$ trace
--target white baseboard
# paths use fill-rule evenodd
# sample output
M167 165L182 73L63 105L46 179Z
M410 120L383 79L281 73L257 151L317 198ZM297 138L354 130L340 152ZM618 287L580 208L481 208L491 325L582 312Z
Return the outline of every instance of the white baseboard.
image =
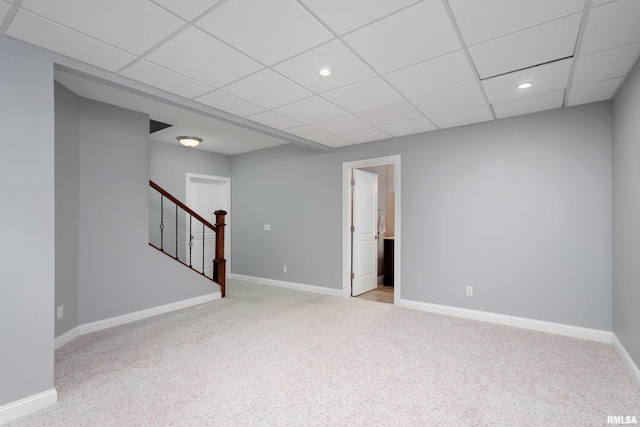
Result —
M637 385L640 389L640 370L634 362L624 347L615 334L612 334L612 342L613 346L617 352L621 359L623 363L631 375L633 380Z
M396 299L395 305L401 307L481 321L566 336L600 342L612 343L612 332L544 321L481 311L400 299ZM334 289L302 284L235 274L230 274L229 278L260 284L268 285L341 297L345 296L341 289Z
M81 334L79 332L79 327L76 327L59 336L55 338L54 343L54 347L56 350L61 347L70 342Z
M377 277L377 282L378 284L382 284L384 280L384 275L381 275Z
M276 280L242 275L236 274L232 274L228 276L231 279L240 280L260 284L285 288L327 295L340 297L344 296L342 289L335 289L316 286Z
M57 390L54 388L47 391L36 394L0 407L0 426L16 419L30 414L49 406L57 403Z
M482 321L537 331L607 343L612 343L612 333L608 331L587 328L537 320L493 313L441 305L401 299L396 301L396 305L400 307L409 308L434 313Z
M54 345L55 349L59 348L81 335L133 322L161 314L217 300L221 298L221 292L218 291L213 293L160 306L155 307L126 314L102 320L80 325L75 328L56 338Z

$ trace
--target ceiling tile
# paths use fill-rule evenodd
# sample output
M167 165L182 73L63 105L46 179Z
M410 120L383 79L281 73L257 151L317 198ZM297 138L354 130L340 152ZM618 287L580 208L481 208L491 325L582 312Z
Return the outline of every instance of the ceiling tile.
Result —
M141 60L119 73L125 76L144 83L190 99L214 89L204 84L147 61Z
M355 112L396 102L401 100L402 98L395 90L380 78L374 78L369 80L361 82L325 93L323 97L350 112Z
M115 71L136 59L136 57L119 49L96 40L90 37L20 9L6 32L7 35L47 49L70 57L111 71Z
M580 13L531 28L475 46L469 49L471 55L481 79L487 78L568 57L573 56L582 16Z
M612 99L615 95L616 91L623 79L622 77L575 87L569 88L568 106L572 106L589 103Z
M379 126L411 120L423 118L422 114L413 106L406 101L400 101L400 102L358 112L355 115L375 126Z
M577 58L572 83L573 86L577 86L621 76L625 75L633 65L637 57L640 50L640 43L633 44L607 50Z
M470 67L466 56L461 50L454 53L387 74L385 78L407 98L412 98L470 84L476 82L476 78Z
M376 128L371 128L348 133L341 135L341 137L356 144L369 142L391 138L390 135Z
M311 96L310 92L269 69L266 69L227 86L224 90L229 93L260 106L271 109Z
M503 118L531 113L563 107L565 90L562 89L554 91L500 102L492 104L494 112L497 118Z
M634 0L621 0L591 10L587 23L580 51L580 55L584 55L615 47L624 45L640 41L640 26L638 17L640 17L640 1Z
M303 125L305 126L301 126L288 129L285 131L287 132L300 137L312 140L316 140L332 136L326 132L307 125Z
M317 93L321 93L373 77L375 73L339 41L335 40L306 52L273 67L277 71L305 87ZM333 70L332 76L327 77L320 76L317 71L327 66Z
M432 131L437 129L435 125L432 122L425 118L420 118L420 119L386 125L381 127L381 129L395 137Z
M255 105L222 91L218 90L194 99L198 102L243 117L263 111L264 108Z
M165 67L214 87L222 86L262 68L260 64L224 44L207 34L197 29L190 27L147 56L147 59Z
M608 3L615 1L618 1L616 0L593 0L592 7L594 7L594 8L602 5Z
M441 129L459 126L488 121L492 120L493 118L489 109L487 106L482 106L469 109L428 117L428 118Z
M315 141L322 144L333 148L337 148L345 146L353 145L353 143L336 136L327 136L329 137L315 139Z
M312 126L332 134L338 135L359 130L370 128L372 126L353 115L346 115L343 116L316 123Z
M470 46L571 14L583 11L585 4L585 0L498 0L448 0L452 10L466 44Z
M146 0L96 0L92 1L78 0L45 1L37 0L24 0L21 7L85 34L138 55L148 50L185 24L185 22L169 12Z
M437 0L430 0L407 9L375 23L360 29L344 37L343 40L350 46L380 73L386 73L457 50L461 48L459 41L441 1Z
M332 34L328 31L294 0L273 0L267 1L245 0L233 0L225 3L197 22L197 25L252 57L265 64L270 65L314 47L333 38Z
M436 93L413 99L411 101L418 109L428 116L447 113L479 106L486 105L485 99L478 84L473 84L446 91Z
M497 102L566 88L568 81L572 58L551 63L492 78L482 81L483 86L487 95L489 102L493 103ZM534 84L531 88L524 90L517 89L517 85L523 82L533 82Z
M0 23L2 22L11 8L11 5L7 3L0 1Z
M13 1L18 12L6 34L108 70L120 71L121 75L207 105L307 139L338 146L456 126L561 107L566 98L568 106L611 99L640 53L640 0L311 0L187 0L59 0L53 3L40 0ZM556 58L572 56L585 5L591 5L579 58L560 60ZM0 23L11 9L11 0L0 0ZM327 65L334 69L331 78L321 78L316 70ZM523 81L534 81L532 89L519 92L515 86ZM456 33L458 26L470 52L462 51ZM571 67L575 65L571 89L566 89ZM455 30L449 18L452 12L457 22ZM195 27L185 25L199 17Z
M279 108L275 110L278 113L298 121L299 122L307 124L329 119L347 114L347 112L325 100L317 96L313 96Z
M219 0L191 0L187 1L181 0L154 0L156 3L161 5L188 21L192 20L206 10L219 3Z
M343 0L301 0L306 6L335 32L340 35L392 13L415 2L417 0L388 0L382 1L360 0L351 0L347 2Z
M301 125L301 123L271 111L267 111L246 117L248 119L280 130L287 129L297 127Z

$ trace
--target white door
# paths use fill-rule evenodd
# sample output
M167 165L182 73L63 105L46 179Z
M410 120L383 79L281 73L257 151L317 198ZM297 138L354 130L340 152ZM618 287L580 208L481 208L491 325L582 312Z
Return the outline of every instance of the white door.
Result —
M187 174L187 191L186 204L198 214L212 224L216 223L214 212L218 210L229 211L230 197L230 178L193 174ZM201 222L187 215L187 230L191 230L191 246L189 246L189 233L187 233L187 264L191 263L192 267L209 277L213 277L213 260L215 256L215 232L203 226ZM225 230L225 259L230 260L230 228L229 224L230 216L225 216L226 225ZM230 271L230 262L227 261L227 271Z
M378 241L377 213L378 191L378 176L372 173L354 169L352 190L353 192L352 227L352 297L374 289L377 287Z

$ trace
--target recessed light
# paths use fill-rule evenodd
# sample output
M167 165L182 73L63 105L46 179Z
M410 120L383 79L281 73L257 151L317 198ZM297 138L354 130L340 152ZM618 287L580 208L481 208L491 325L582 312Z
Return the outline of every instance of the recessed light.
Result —
M523 82L517 86L517 88L522 90L523 89L527 89L533 86L533 83L531 82Z
M189 136L179 136L177 138L180 143L181 144L187 147L194 147L198 145L202 142L202 139L197 137Z
M318 70L318 74L321 76L326 77L330 76L332 74L332 70L330 68L326 67L325 67Z

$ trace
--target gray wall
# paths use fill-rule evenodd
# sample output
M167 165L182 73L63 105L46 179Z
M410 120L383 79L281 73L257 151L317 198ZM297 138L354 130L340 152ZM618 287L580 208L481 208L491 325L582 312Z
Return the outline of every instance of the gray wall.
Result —
M182 201L186 200L185 190L186 186L186 173L194 173L226 177L230 177L231 169L229 156L202 150L195 150L180 146L155 141L151 141L150 148L150 179L168 191Z
M612 330L611 158L612 144L611 103L605 102L378 142L342 148L332 153L317 153L288 145L232 157L233 195L233 273L335 288L341 288L342 244L342 162L396 154L402 154L402 299L461 307L606 330ZM465 286L474 286L474 298L465 297ZM263 231L263 223L273 224L270 232ZM282 264L288 265L289 274L282 273Z
M640 364L640 242L640 70L640 63L637 63L615 98L613 105L613 166L614 170L613 179L613 215L614 233L613 294L614 332L638 367Z
M145 298L154 299L155 293L144 295L145 284L150 278L143 274L144 266L140 259L145 250L147 223L148 193L146 180L148 176L148 116L81 98L79 98L80 177L79 196L79 323L81 324L110 317L153 306L145 304Z
M232 273L320 286L337 289L341 287L340 273L342 263L341 228L342 216L341 205L342 153L320 153L293 145L285 145L234 156L231 160L233 187L231 195L232 216ZM271 231L263 231L263 224L271 224ZM288 273L283 273L283 265L288 266Z
M77 128L79 145L77 154L71 148L57 159L58 164L78 162L77 180L74 174L58 169L56 185L70 190L60 194L60 203L78 201L76 230L69 231L78 235L77 251L60 259L59 268L71 271L77 265L78 288L75 296L70 292L62 292L57 303L72 306L75 297L78 305L77 324L83 324L219 291L219 287L148 246L149 178L149 144L147 115L82 98L62 89L56 99L57 121L70 129ZM77 185L77 196L69 189ZM67 244L66 249L73 251L72 244Z
M54 296L54 134L53 69L51 61L37 49L0 35L0 128L2 132L2 154L0 158L0 198L2 205L0 212L0 316L0 406L49 390L53 388L53 365L54 327L53 316Z
M79 120L78 97L60 84L56 83L54 88L55 94L55 230L56 237L55 242L55 302L54 311L59 306L64 306L64 314L62 318L55 321L55 336L59 336L78 326L78 291L79 213Z

